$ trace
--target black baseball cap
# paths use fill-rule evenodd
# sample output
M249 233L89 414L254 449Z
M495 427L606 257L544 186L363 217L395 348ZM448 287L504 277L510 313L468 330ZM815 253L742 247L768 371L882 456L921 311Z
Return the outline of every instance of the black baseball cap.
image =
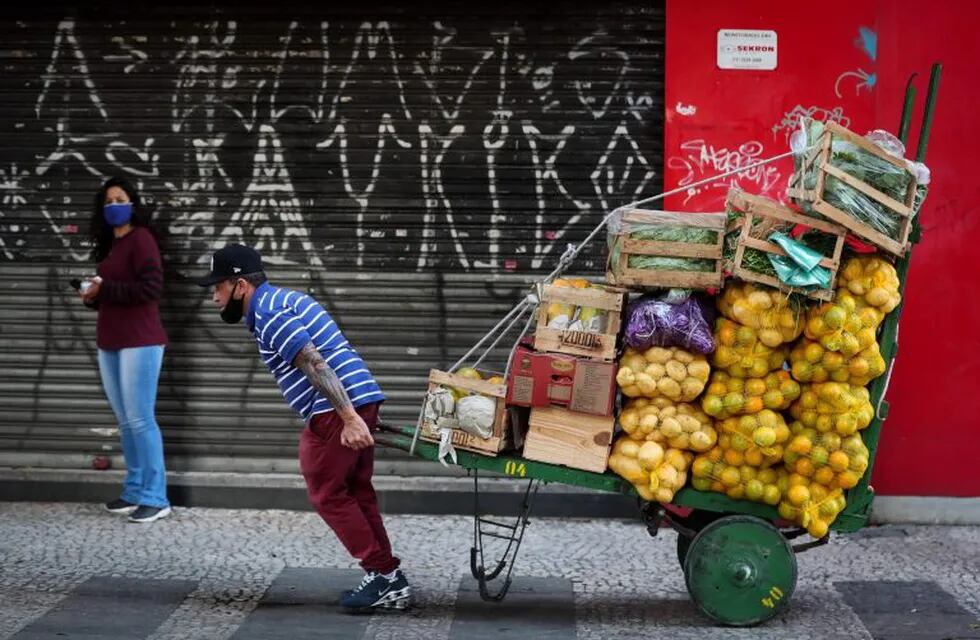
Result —
M199 279L197 283L204 288L237 276L256 273L264 271L260 254L253 248L239 244L230 244L215 252L211 258L210 271L207 275Z

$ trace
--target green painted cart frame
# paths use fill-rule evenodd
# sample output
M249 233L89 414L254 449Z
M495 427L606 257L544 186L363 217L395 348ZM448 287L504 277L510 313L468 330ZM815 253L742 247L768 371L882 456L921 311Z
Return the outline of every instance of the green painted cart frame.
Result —
M791 545L788 541L804 535L804 529L785 527L774 507L688 487L677 492L670 506L638 500L640 514L651 535L655 537L664 523L677 531L677 552L691 596L706 615L721 623L740 627L761 623L780 613L788 606L797 581L795 554L825 543L829 537ZM554 483L605 492L636 496L633 486L612 472L597 473L529 460L516 454L482 455L458 449L456 464L474 477L474 540L471 549L471 570L484 601L500 601L506 596L512 571L529 517L534 496L540 483ZM880 349L887 366L887 374L873 381L870 390L875 416L869 427L861 432L870 454L870 465L859 483L846 493L847 506L830 527L834 533L856 532L868 523L874 492L869 482L882 426L889 409L885 394L897 353L901 305L886 317L879 332ZM481 515L479 503L479 477L480 471L528 481L519 512L511 523ZM376 437L377 444L411 452L416 456L434 462L439 460L438 445L418 439L413 449L414 428L384 425ZM507 543L502 554L487 563L484 537L503 539ZM904 288L912 250L896 263L904 299ZM919 241L918 225L912 239Z
M806 533L800 528L786 528L774 507L686 487L678 492L670 506L638 500L640 513L653 537L664 523L677 531L678 559L683 567L689 593L704 613L722 624L746 626L766 621L787 608L796 584L796 553L824 544L830 536L793 545L787 542ZM526 459L518 455L486 456L459 450L456 463L474 477L474 542L471 552L471 570L485 601L500 601L505 597L537 487L542 483L556 483L604 492L637 495L630 484L612 472L596 473ZM912 252L912 247L895 263L902 295L902 303L885 318L877 337L888 372L871 383L870 394L876 417L861 434L870 454L870 465L858 484L846 493L847 506L830 527L833 533L855 532L867 524L875 492L869 482L883 425L890 409L885 397L898 349L898 327ZM479 472L486 472L528 481L521 508L513 524L481 516L479 504ZM413 445L414 427L401 428L384 425L376 437L377 444L411 452L422 459L439 461L438 446L418 439ZM924 159L941 66L933 67L917 158ZM483 537L503 539L507 544L503 554L489 565L485 561ZM907 133L914 91L910 78L900 127L903 143ZM914 246L922 236L917 217L909 239ZM494 591L490 583L502 577Z

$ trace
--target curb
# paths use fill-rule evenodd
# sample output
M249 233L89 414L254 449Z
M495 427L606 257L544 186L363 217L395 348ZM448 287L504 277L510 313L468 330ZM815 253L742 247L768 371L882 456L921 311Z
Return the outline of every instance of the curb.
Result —
M169 471L168 476L168 494L174 506L253 509L310 510L302 477L294 473L247 473L191 471ZM117 497L125 472L116 470L101 471L70 469L0 467L0 501L67 502L103 502ZM393 514L444 515L473 514L473 479L468 477L376 475L374 482L382 512ZM876 496L871 515L872 524L970 525L980 525L980 497ZM629 496L596 492L560 484L540 485L531 513L538 517L566 517L636 519L639 515L635 499ZM485 515L516 515L527 486L526 482L480 475L480 508Z

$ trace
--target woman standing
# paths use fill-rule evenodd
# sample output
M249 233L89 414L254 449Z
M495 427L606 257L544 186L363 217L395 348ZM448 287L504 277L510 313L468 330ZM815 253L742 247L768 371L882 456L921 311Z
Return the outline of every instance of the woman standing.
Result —
M97 274L80 293L83 303L98 307L97 330L98 359L103 388L118 422L127 473L121 497L104 505L109 512L128 514L131 522L151 522L167 516L171 511L166 493L166 477L161 433L155 417L157 387L167 338L160 319L159 302L163 287L163 274L159 248L148 226L150 216L142 210L138 191L124 178L110 178L98 191L91 221L92 256L97 263Z

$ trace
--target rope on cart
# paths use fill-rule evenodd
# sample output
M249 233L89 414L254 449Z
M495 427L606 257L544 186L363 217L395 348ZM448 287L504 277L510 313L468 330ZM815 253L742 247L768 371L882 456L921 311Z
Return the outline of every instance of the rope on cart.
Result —
M514 343L507 360L505 380L509 370L514 351L523 337L527 334L540 301L540 291L542 286L550 283L564 272L580 254L621 210L645 205L735 175L741 174L762 166L802 153L819 145L814 144L808 147L790 151L758 161L749 165L725 172L648 197L622 205L606 215L586 237L579 244L569 243L553 271L543 279L533 283L533 291L525 296L492 328L447 371L451 374L458 369L493 336L500 332L490 345L486 347L477 359L476 364L482 362L498 343L511 329L519 318L527 311L531 312L523 331ZM423 403L409 453L414 454L424 417L425 403ZM455 458L451 443L444 437L440 449ZM440 455L440 459L445 465L444 456Z

